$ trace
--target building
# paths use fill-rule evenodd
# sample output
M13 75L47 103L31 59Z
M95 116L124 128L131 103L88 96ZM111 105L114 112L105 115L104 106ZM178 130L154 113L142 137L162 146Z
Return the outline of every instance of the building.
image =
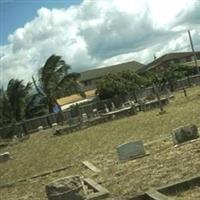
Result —
M141 72L148 71L160 72L166 68L173 64L184 64L188 62L189 63L194 63L194 57L192 52L177 52L175 53L169 53L162 56L156 59L152 62L148 64L143 68L142 67ZM200 60L200 51L199 51L195 53L198 60Z
M144 66L144 65L140 63L135 61L130 61L132 62L128 62L119 64L106 67L93 69L91 70L85 71L81 73L80 84L81 82L83 86L83 90L86 91L96 89L96 81L100 79L110 73L115 73L130 70L134 72L136 72Z
M83 103L92 101L95 97L96 96L95 91L96 90L89 90L91 91L86 91L85 94L86 97L82 97L80 94L76 94L64 97L57 99L57 102L61 109L61 110L65 110L69 108L70 106L78 104L82 104Z

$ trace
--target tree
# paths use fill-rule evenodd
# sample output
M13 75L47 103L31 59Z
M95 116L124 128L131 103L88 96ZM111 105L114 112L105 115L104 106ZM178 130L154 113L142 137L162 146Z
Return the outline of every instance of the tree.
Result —
M70 95L75 93L79 93L83 95L79 84L77 80L80 76L80 74L78 73L71 73L67 72L69 71L71 67L62 60L60 56L52 55L47 60L43 67L39 70L39 82L38 86L36 82L33 77L33 80L34 84L38 92L45 100L47 107L48 105L49 112L52 112L54 107L57 105L58 107L56 99L65 96Z
M0 107L1 115L0 113L1 119L1 124L4 125L14 122L23 120L25 117L25 113L27 102L30 97L31 84L30 82L25 85L23 84L23 80L13 79L11 79L8 84L7 87L6 91L5 91L2 89L0 93Z
M123 71L125 72L121 72L113 74L109 74L104 78L103 78L97 82L97 89L96 93L98 94L101 99L112 98L118 96L122 96L130 94L128 93L133 93L135 99L137 102L136 89L140 88L144 83L145 85L145 78L142 77L135 73L131 71Z
M31 95L27 98L27 102L25 110L25 118L28 119L38 116L40 116L44 115L48 113L48 109L45 103L45 99L41 97L38 93L36 93Z
M193 71L192 67L189 67L185 65L176 64L172 64L158 74L154 72L149 72L149 71L144 74L144 75L149 81L149 85L155 84L156 86L160 88L165 86L168 85L170 90L174 92L176 81L182 78L187 77L193 73Z

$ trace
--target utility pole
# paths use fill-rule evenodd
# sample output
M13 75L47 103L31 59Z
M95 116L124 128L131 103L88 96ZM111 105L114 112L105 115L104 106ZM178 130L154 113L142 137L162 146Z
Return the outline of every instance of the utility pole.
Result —
M188 33L189 37L192 50L194 58L195 64L197 71L198 75L199 73L199 68L197 63L197 59L194 49L192 39L190 32L190 30L188 30Z

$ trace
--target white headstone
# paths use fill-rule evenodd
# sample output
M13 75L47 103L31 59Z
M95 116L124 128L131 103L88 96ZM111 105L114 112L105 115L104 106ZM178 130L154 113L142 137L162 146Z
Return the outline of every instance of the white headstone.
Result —
M83 122L86 122L88 119L87 113L83 113L82 116Z
M112 109L113 110L117 109L116 108L114 103L113 102L111 103Z
M123 161L137 158L145 155L145 151L143 143L143 141L139 140L141 141L129 142L118 146L117 149L118 156L120 161Z
M38 129L38 131L43 130L43 126L39 126Z
M105 105L105 110L107 114L109 111L109 110L106 104Z
M53 123L52 126L53 127L58 126L58 124L57 123Z

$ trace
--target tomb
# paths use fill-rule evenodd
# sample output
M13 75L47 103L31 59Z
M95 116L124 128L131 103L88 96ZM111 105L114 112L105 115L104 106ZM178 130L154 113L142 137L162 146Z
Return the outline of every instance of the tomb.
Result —
M172 138L173 142L175 145L179 144L192 140L197 139L199 136L198 130L197 126L193 124L189 124L189 125L179 127L173 130L172 131Z
M118 156L120 161L124 161L134 159L140 157L142 157L146 155L143 143L143 141L139 140L140 141L130 142L126 143L118 146L117 149Z
M43 130L43 126L39 126L38 129L38 131Z
M86 198L86 197L83 186L83 182L79 176L69 176L64 178L63 178L52 182L46 186L46 192L48 199L49 200L85 200Z
M97 200L104 199L108 197L109 195L109 191L93 180L89 178L81 178L78 176L70 176L61 179L55 180L57 181L52 182L46 186L46 192L48 199L49 200Z
M0 154L0 163L8 161L10 158L10 153L9 152L5 152L5 153Z
M55 127L59 125L56 123L54 123L50 126Z

